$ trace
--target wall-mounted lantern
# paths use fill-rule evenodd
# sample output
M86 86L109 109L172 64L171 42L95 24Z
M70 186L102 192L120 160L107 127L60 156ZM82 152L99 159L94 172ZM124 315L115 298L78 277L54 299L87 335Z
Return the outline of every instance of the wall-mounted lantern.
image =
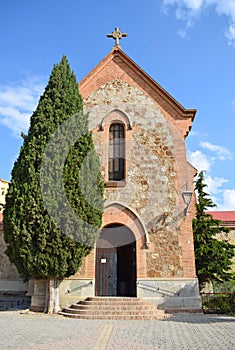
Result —
M182 195L185 205L186 203L186 207L184 209L184 215L187 216L189 206L192 200L192 198L193 192L187 190L183 192L182 191Z

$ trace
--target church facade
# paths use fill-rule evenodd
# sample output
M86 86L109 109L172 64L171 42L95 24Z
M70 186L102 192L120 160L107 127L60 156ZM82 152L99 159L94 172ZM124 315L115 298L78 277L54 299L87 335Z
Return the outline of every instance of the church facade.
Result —
M84 260L82 266L76 275L62 282L60 292L62 306L66 306L75 301L90 296L126 296L147 298L157 304L159 308L171 310L197 310L201 308L201 302L195 268L192 223L192 219L195 213L195 198L193 182L196 170L187 162L185 140L190 130L196 111L184 108L157 83L148 75L116 45L112 50L79 84L79 89L84 101L84 110L89 113L89 127L92 132L96 150L100 158L102 176L105 183L105 204L101 235L92 251ZM185 195L193 196L190 204L182 200Z
M101 234L90 254L84 259L81 267L75 275L62 281L59 288L61 308L66 307L73 303L91 296L128 297L139 297L150 300L161 309L174 310L201 310L201 302L195 268L192 222L195 212L194 176L197 170L187 161L185 139L190 131L196 113L195 109L186 109L145 72L129 57L122 50L119 45L115 45L111 52L79 83L79 89L84 101L84 110L89 113L89 129L92 130L95 147L101 163L101 171L105 186L105 201ZM39 311L44 309L45 281L29 282L28 295L32 295L31 309Z

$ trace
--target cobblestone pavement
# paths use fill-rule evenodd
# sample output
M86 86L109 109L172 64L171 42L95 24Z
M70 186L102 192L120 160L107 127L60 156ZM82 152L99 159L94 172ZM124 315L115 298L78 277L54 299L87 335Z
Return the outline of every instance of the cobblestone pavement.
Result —
M130 350L202 350L235 350L235 318L215 315L191 314L176 314L167 319L151 321L127 321L105 320L80 320L65 318L62 316L52 316L34 313L22 314L18 311L9 311L5 312L0 312L0 350L11 349L20 350L24 349L31 350L49 350L53 349L60 350L64 349L73 350L77 349L86 350Z

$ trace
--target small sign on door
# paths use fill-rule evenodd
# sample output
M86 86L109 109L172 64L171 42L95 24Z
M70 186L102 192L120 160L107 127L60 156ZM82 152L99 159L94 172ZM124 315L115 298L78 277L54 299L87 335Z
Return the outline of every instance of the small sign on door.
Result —
M101 258L101 262L102 264L106 264L106 259L105 258Z

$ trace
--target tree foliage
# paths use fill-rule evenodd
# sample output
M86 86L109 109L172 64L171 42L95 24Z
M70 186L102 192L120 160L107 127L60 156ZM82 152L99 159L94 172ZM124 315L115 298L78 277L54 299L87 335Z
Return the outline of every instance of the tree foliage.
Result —
M231 266L232 262L231 259L235 254L234 247L232 244L216 239L216 235L220 233L228 233L229 229L221 226L222 222L219 220L214 219L212 215L205 213L208 209L216 206L213 202L208 193L203 190L207 186L204 182L204 176L203 172L200 172L195 187L198 193L198 198L196 206L196 217L193 221L194 243L196 267L197 274L200 286L202 286L204 282L213 281L225 281L230 279L232 275L231 272Z
M12 177L7 196L4 214L4 237L7 244L6 252L10 259L16 266L20 274L26 278L45 278L52 277L60 279L76 273L84 256L89 253L95 240L98 236L102 220L103 190L99 169L99 162L94 150L91 132L88 131L88 118L83 112L82 98L79 93L75 75L70 69L67 59L64 55L61 62L54 66L44 93L41 97L37 107L31 118L28 135L24 135L23 145L12 171ZM59 178L60 174L56 174L61 168L59 153L50 154L52 167L44 172L44 185L41 184L42 170L42 161L48 144L56 131L75 114L76 129L80 129L80 133L75 143L71 146L62 168L62 182L67 204L63 200L57 192L57 184L53 180L53 176ZM60 138L61 142L57 142L57 148L62 155L68 142L69 134L67 131L67 137ZM51 207L58 219L56 223L45 204L45 195L51 196ZM81 188L81 177L86 178L86 185L85 190ZM73 215L68 215L65 209L68 203L71 208ZM70 131L72 136L73 131L70 124ZM76 229L76 237L73 235ZM88 202L91 196L92 201Z

